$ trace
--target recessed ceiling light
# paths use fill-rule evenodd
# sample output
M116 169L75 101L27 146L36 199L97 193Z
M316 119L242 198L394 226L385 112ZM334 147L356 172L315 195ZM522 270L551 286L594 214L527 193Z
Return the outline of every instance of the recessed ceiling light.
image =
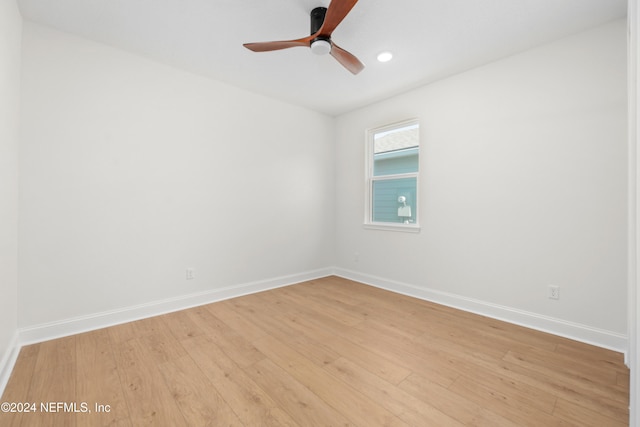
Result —
M377 56L377 60L380 62L387 62L391 60L393 56L391 52L382 52Z

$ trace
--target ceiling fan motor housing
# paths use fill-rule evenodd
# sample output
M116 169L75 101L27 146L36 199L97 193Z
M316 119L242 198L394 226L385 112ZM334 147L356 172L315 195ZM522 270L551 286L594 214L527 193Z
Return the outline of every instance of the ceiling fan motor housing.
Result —
M311 35L315 34L322 26L324 22L327 8L323 7L317 7L312 10L310 15L311 19L311 23L310 27ZM330 53L331 49L331 43L329 38L323 37L317 37L310 41L310 46L313 53L320 55L324 55Z

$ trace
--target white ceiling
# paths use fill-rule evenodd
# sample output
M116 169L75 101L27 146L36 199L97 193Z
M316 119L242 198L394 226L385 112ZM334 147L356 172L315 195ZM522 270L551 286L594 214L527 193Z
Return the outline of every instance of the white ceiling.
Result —
M309 34L309 11L317 6L329 6L328 0L18 0L24 18L149 57L205 76L332 115L336 115L436 80L626 15L626 0L360 0L333 34L333 40L365 63L366 69L354 77L330 56L317 56L304 47L256 54L244 48L243 43L301 38ZM383 50L392 50L395 59L385 64L378 63L375 56Z

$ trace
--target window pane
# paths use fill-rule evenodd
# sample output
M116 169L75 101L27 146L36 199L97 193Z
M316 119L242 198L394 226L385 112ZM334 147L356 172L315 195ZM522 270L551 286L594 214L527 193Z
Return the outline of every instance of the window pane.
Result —
M414 223L417 216L416 197L417 179L414 177L407 178L380 180L374 180L372 184L372 222L378 222L405 223Z
M414 124L402 127L386 131L377 132L374 136L374 146L373 175L378 176L405 173L409 173L418 172L418 156L419 148L418 125Z

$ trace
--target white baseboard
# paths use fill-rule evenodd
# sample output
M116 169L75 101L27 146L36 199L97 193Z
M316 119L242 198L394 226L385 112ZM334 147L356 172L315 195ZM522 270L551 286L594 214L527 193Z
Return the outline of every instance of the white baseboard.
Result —
M16 330L5 352L0 359L0 395L1 397L8 382L20 351L19 338L18 332Z
M192 294L147 303L93 314L85 316L81 316L19 329L19 346L36 343L71 335L86 332L189 308L289 285L315 279L333 274L333 269L327 268L248 283Z
M347 269L335 268L333 273L338 276L394 292L455 308L552 334L616 351L624 354L626 361L628 346L628 337L625 335L555 318L491 303L431 289L416 286L361 273Z

